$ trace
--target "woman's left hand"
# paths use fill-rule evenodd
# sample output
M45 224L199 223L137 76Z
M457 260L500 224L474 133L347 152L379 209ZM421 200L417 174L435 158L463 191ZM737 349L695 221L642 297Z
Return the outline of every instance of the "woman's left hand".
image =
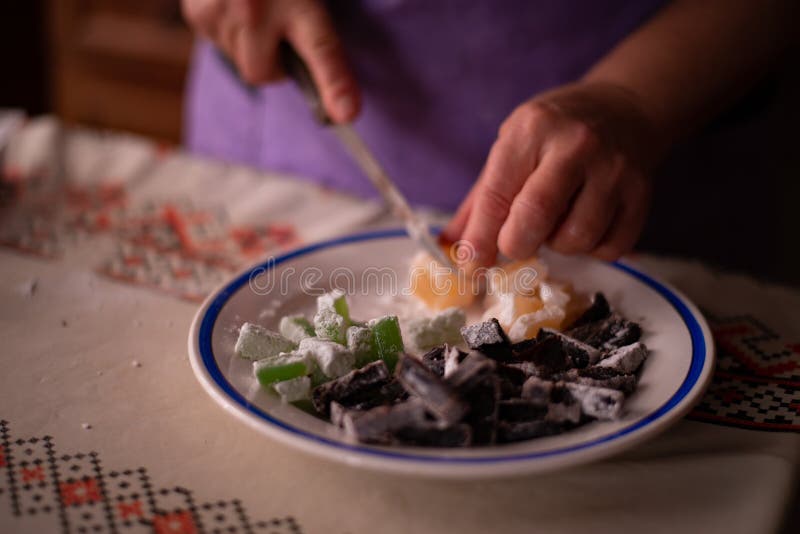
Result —
M443 234L450 240L466 240L475 248L478 265L494 264L498 250L510 258L522 259L532 256L544 242L557 251L568 254L586 253L612 261L632 249L642 229L648 212L651 187L647 172L660 152L651 125L639 108L633 95L621 88L607 84L575 83L538 96L518 106L502 124L480 177Z

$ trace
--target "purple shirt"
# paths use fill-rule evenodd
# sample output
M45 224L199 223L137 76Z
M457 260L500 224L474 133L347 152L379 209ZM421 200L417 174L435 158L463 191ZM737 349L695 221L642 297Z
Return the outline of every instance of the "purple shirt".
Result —
M664 0L360 0L343 0L328 2L363 92L363 108L355 126L412 203L454 210L478 175L502 121L518 104L549 88L575 80L658 9ZM230 73L207 43L198 43L191 73L187 106L186 144L192 151L271 170L294 173L322 184L366 196L375 196L375 192L332 135L315 123L297 90L288 82L268 85L250 94Z

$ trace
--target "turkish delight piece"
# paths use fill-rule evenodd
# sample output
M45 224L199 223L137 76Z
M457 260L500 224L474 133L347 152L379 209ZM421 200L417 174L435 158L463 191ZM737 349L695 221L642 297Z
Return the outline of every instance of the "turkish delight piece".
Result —
M420 361L413 357L403 354L398 362L395 373L396 378L409 393L420 398L430 412L439 420L448 425L453 424L461 419L468 409L466 403L459 397L451 386L441 378L432 372Z
M334 401L344 406L352 406L364 401L378 392L390 379L390 373L384 362L379 360L352 371L338 378L325 383L315 388L312 393L312 399L314 407L319 413L328 414L330 409L330 404Z
M499 382L501 399L520 397L523 384L529 375L519 367L505 364L497 364L496 372Z
M498 377L489 375L462 394L469 407L469 411L464 420L472 428L472 439L474 444L491 444L496 442L496 434L498 415L498 403L500 399L500 387Z
M422 355L421 360L426 367L440 377L444 375L445 365L445 360L444 356L445 350L445 346L440 346L432 349Z
M406 445L415 446L446 447L450 448L461 447L466 447L473 444L472 437L472 430L470 426L466 424L459 424L443 428L432 422L427 422L421 424L405 427L395 432L393 436L398 443Z
M400 355L404 349L404 345L398 320L396 316L390 315L370 320L366 325L373 331L373 341L377 357L384 361L390 370L394 369Z
M603 293L597 292L594 296L591 304L570 326L570 328L574 328L605 319L611 315L611 308L606 298Z
M443 375L446 378L453 374L459 364L463 361L467 354L456 347L445 346L443 352L443 358L444 362Z
M533 421L519 422L499 421L497 428L497 441L501 443L507 443L520 441L557 434L561 432L561 427L549 421L543 420L535 420Z
M529 375L518 365L497 363L495 369L497 375L500 379L507 380L516 385L521 387Z
M546 420L560 425L571 426L577 425L581 419L581 405L573 396L568 388L563 385L557 385L553 387L547 409Z
M278 333L269 330L261 326L246 322L241 327L237 341L234 348L235 353L242 358L255 361L276 356L281 353L292 351L298 346L295 343Z
M516 352L516 359L525 362L530 362L536 365L542 375L546 375L562 371L570 367L571 362L564 349L560 338L553 336L545 338L538 342L529 344L524 349Z
M547 282L541 282L539 286L539 295L541 300L545 306L552 306L564 309L569 303L571 298L569 293L563 287L558 284Z
M473 350L465 356L461 362L457 364L448 377L446 368L445 372L447 382L455 388L461 391L467 391L474 386L492 376L496 367L496 363L492 359L488 358L481 352Z
M472 441L476 444L490 444L496 442L497 408L501 396L501 380L495 373L497 363L480 352L474 350L465 356L452 373L447 377L447 381L455 388L470 408L463 421L472 427Z
M392 403L401 402L409 398L409 394L398 380L393 376L388 382L380 387L378 397L385 403Z
M329 414L330 420L333 425L341 428L343 425L344 415L348 413L349 409L335 401L331 401L329 407Z
M496 319L493 318L487 321L466 326L461 329L461 334L468 347L471 349L480 351L491 358L501 361L506 361L511 359L511 344L508 337Z
M313 361L306 353L299 351L288 353L283 353L271 358L263 359L253 362L253 371L254 375L263 386L270 386L275 383L293 379L311 374L314 370L315 365Z
M520 354L524 354L523 355L533 348L537 344L537 340L534 336L534 338L526 339L520 341L512 344L512 355L514 359L525 359L520 357Z
M551 305L546 305L541 309L532 313L522 315L516 319L509 330L508 335L513 342L517 342L534 337L536 336L541 328L553 328L558 329L565 318L565 311L561 308Z
M282 318L279 324L279 331L282 336L296 344L304 339L315 335L315 331L313 326L303 315L295 315L291 316L286 316Z
M537 340L542 341L545 339L555 337L561 342L561 347L569 361L570 367L583 368L596 363L601 359L601 351L589 345L554 330L546 328L542 328L537 335Z
M348 327L350 324L350 314L349 309L344 292L338 288L317 298L317 308L318 312L324 310L330 310L343 317Z
M648 351L645 345L640 342L618 348L614 350L605 358L598 363L596 367L611 368L623 374L631 374L636 372L640 367L647 357Z
M413 295L424 302L427 307L436 310L442 310L452 307L467 308L473 301L477 293L472 287L465 287L463 276L459 274L459 270L440 265L428 253L420 252L411 261L409 286ZM468 276L467 283L472 284ZM445 251L446 256L449 251Z
M567 383L566 386L569 390L572 396L580 403L582 412L586 415L595 419L608 420L618 419L622 410L625 396L622 392L613 389L593 387L579 384L573 384Z
M345 412L341 417L341 423L347 435L361 442L374 443L390 443L392 436L395 432L408 427L413 427L426 424L425 407L417 398L406 402L389 406L379 406L360 413L350 410Z
M346 332L347 348L354 354L356 367L361 367L372 361L375 361L378 357L375 347L373 331L368 327L355 325L349 327Z
M279 382L273 384L273 388L281 397L286 402L296 402L302 400L310 399L311 378L307 376L301 376L293 379Z
M617 314L613 313L608 318L590 323L567 330L564 334L601 350L609 350L631 344L639 340L641 336L641 329L639 325L624 318Z
M516 293L502 293L495 295L487 295L487 301L495 301L486 311L483 316L484 320L488 320L495 316L503 329L508 329L519 316L535 312L543 308L544 304L538 297L532 296L528 296Z
M455 345L461 341L460 329L466 324L466 316L462 308L452 307L444 310L429 318L420 317L407 322L404 333L409 343L421 352L446 343Z
M341 345L346 344L346 331L348 327L348 323L344 316L340 315L333 308L323 308L318 311L314 317L314 326L316 337L320 339L332 341Z
M536 377L529 377L522 386L522 398L535 403L541 406L545 406L549 403L552 391L554 386L553 382Z
M355 362L355 356L344 346L330 340L315 338L306 338L300 342L298 350L308 353L316 362L322 374L329 378L336 378L346 374L352 370Z
M500 400L498 404L498 414L497 416L499 420L516 422L523 421L529 421L543 419L547 413L547 404L542 404L533 400L519 398L519 399Z
M571 369L557 376L559 380L596 387L607 388L618 390L626 394L632 393L635 388L637 380L635 374L624 374L610 367L591 366L584 369Z

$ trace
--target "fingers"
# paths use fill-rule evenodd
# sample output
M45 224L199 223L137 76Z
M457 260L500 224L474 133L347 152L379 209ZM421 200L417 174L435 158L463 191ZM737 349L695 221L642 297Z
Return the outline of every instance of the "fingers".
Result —
M623 168L621 164L617 164L608 172L596 173L586 181L573 202L569 212L561 224L549 238L549 244L554 250L566 254L578 254L591 252L598 244L608 230L619 203L619 174Z
M514 259L525 259L535 254L540 245L544 243L557 226L568 207L573 196L584 181L584 168L573 158L564 158L557 156L545 157L540 167L535 170L513 202L510 212L497 237L500 250L507 256Z
M240 25L234 35L234 41L232 46L233 54L238 71L244 80L251 84L256 84L270 82L282 77L282 72L278 65L277 54L277 41L275 34L255 27Z
M498 250L497 244L499 232L508 215L515 197L538 162L539 151L536 133L532 130L524 133L517 131L513 125L509 126L504 125L498 138L491 150L482 177L475 186L474 195L461 239L468 241L475 249L475 264L482 266L490 265L495 262Z
M181 5L182 11L185 18L200 34L209 39L217 41L218 25L225 11L225 4L224 0L182 0Z
M328 113L335 122L346 122L355 118L360 108L360 96L358 88L345 57L342 45L325 8L318 0L274 0L268 4L261 0L181 0L185 18L201 33L215 42L235 64L243 80L253 85L275 80L282 76L277 53L278 44L283 37L289 40L306 63L320 91L323 103Z
M460 239L465 229L471 213L474 202L476 190L480 182L480 178L472 187L460 205L454 216L443 230L441 235L446 240L450 242L454 242Z
M622 195L621 203L613 220L609 230L592 253L595 257L608 261L614 261L633 248L645 224L649 206L651 190L649 183L643 179L637 179L628 185Z
M286 29L287 37L307 64L320 93L325 109L335 122L347 122L355 118L360 108L360 96L357 85L344 54L344 50L326 10L315 2L298 2L294 7L294 12Z

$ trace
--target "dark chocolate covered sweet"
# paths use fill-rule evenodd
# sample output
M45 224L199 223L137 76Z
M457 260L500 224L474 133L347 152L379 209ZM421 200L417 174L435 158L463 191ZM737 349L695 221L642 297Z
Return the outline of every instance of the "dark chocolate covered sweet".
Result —
M647 356L647 347L638 341L642 331L638 325L613 312L603 294L597 293L592 304L565 333L543 327L535 338L512 344L496 319L464 327L461 331L470 352L448 345L437 346L419 357L401 354L394 373L380 360L316 388L313 393L314 407L355 440L374 444L446 447L478 446L513 442L557 434L592 420L614 420L621 416L626 395L634 390L638 372Z
M461 334L465 342L470 349L477 350L491 358L500 361L508 361L512 358L511 342L496 318L493 318L484 322L466 326L461 329Z

